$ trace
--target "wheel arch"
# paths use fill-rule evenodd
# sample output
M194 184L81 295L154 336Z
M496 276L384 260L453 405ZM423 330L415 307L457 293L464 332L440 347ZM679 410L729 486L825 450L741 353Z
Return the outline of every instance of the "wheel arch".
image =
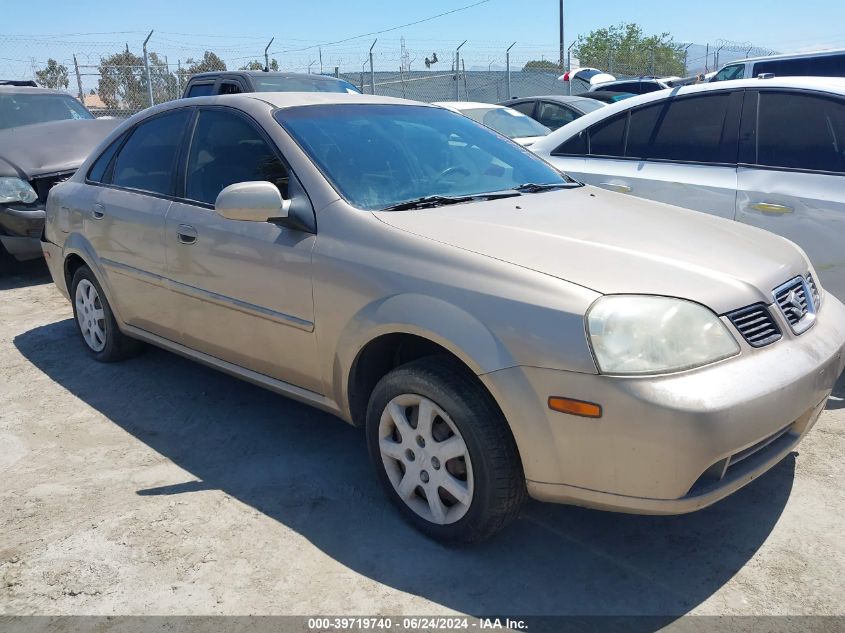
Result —
M476 318L465 311L441 299L422 295L407 294L394 296L367 306L350 323L340 338L334 360L333 379L336 402L340 403L348 420L357 426L362 423L370 393L380 378L396 366L425 356L440 355L447 357L475 376L516 364L510 354L487 327Z

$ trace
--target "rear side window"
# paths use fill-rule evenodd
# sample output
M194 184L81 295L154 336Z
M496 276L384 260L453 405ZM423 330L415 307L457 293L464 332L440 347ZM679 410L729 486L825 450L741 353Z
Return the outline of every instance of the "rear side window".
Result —
M213 94L214 85L213 81L209 83L196 83L190 86L187 96L188 97L208 96Z
M239 115L221 110L202 110L199 115L188 157L186 183L186 198L213 205L221 190L234 183L249 181L269 181L276 185L284 198L288 198L288 172L273 150L252 124Z
M668 100L661 103L658 111L640 114L640 119L646 124L656 116L658 128L646 147L633 145L631 151L635 150L645 158L687 162L720 163L723 159L723 151L727 146L723 142L731 99L731 93L724 93ZM641 136L637 140L640 144L645 140Z
M845 103L830 98L796 93L764 91L759 94L758 120L756 132L756 163L765 166L845 173Z
M175 163L183 133L190 115L189 110L183 109L176 112L155 117L139 124L121 149L115 160L112 181L113 185L166 195L172 195L173 189Z
M661 85L655 82L640 82L639 89L641 94L645 94L665 89Z
M601 156L620 157L624 156L626 126L628 118L627 112L597 124L592 127L589 132L590 156Z
M522 113L533 118L533 114L534 110L535 102L531 101L527 101L507 106Z
M578 116L575 112L570 109L555 103L547 102L540 102L536 118L536 120L550 129L555 130L575 120Z
M588 136L587 131L583 130L562 144L552 152L552 155L559 156L586 156L589 152L587 140Z
M641 82L626 82L624 83L613 84L607 87L607 89L616 92L627 92L635 94L641 94Z
M87 179L92 182L102 183L106 181L108 169L113 157L127 135L123 134L106 148L93 164L88 173Z
M238 94L242 92L241 88L237 83L233 82L225 82L221 84L219 94L223 95L230 94Z
M845 54L814 57L762 61L754 64L754 76L764 73L771 73L777 76L817 76L840 77L845 76Z

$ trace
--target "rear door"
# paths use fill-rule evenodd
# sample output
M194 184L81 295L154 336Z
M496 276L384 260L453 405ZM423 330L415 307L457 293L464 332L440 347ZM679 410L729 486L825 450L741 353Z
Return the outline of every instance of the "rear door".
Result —
M179 149L191 115L190 107L173 111L168 111L143 121L132 130L121 146L111 146L95 164L89 174L89 183L98 185L90 209L85 210L87 216L85 233L100 259L113 292L119 314L126 323L171 339L178 330L172 295L165 287L166 265L164 238L165 217L173 198Z
M771 231L798 243L809 256L824 287L839 298L845 300L845 98L829 94L774 89L749 91L746 96L741 135L736 220Z
M581 139L573 139L555 151L552 155L561 159L555 164L587 183L612 190L730 218L734 217L737 178L736 163L739 116L742 102L742 90L735 90L669 98L618 114L593 125ZM586 154L580 167L573 161L579 146Z

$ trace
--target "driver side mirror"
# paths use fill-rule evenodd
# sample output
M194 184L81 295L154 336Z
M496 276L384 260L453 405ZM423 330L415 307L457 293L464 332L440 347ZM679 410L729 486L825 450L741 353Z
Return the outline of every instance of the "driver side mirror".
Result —
M233 220L257 222L265 222L278 219L284 219L288 217L291 201L283 199L277 187L268 181L249 181L232 184L226 187L218 194L215 204L215 210L220 216Z

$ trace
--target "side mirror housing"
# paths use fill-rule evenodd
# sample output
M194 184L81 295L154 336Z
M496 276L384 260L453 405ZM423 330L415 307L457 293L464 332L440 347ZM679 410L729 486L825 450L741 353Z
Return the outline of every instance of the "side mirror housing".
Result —
M287 218L290 206L290 200L283 199L277 187L268 181L250 181L232 184L223 189L217 196L215 204L215 210L220 216L233 220L260 222Z

